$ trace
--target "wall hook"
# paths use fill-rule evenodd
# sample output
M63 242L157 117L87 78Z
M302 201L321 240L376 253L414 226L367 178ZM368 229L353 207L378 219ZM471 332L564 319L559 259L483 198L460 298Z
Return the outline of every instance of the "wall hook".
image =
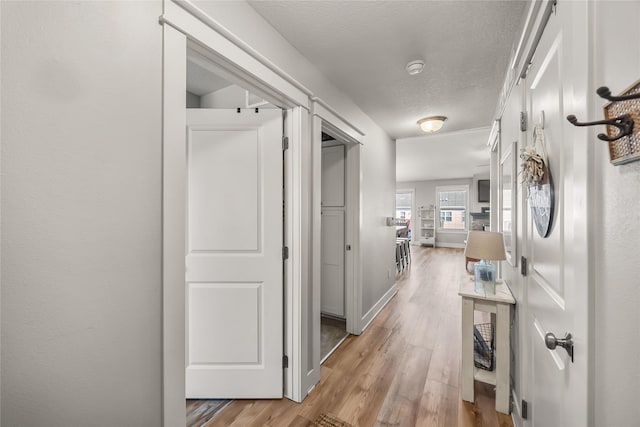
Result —
M603 133L596 135L600 140L607 141L615 141L625 136L633 135L634 120L630 114L625 114L609 120L605 120L590 122L586 122L582 123L578 121L575 115L571 115L567 116L567 120L575 126L609 125L612 126L617 127L619 131L617 135L610 137Z
M599 96L612 102L616 102L628 100L636 99L640 98L640 92L628 95L614 96L611 93L610 89L604 86L599 88L596 91Z

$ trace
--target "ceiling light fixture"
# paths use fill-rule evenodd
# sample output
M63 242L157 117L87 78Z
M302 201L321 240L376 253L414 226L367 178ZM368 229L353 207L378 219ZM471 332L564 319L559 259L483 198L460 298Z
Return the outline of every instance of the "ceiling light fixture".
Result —
M417 121L417 124L420 125L421 130L428 133L433 133L439 131L442 127L445 120L448 118L444 116L431 116L427 117L421 119Z
M409 74L410 75L416 75L422 72L426 63L422 60L416 60L409 62L406 66L406 70Z

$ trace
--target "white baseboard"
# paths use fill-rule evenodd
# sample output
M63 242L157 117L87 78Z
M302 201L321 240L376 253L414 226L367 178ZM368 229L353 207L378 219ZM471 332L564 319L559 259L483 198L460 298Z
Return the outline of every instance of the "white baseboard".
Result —
M511 390L513 405L511 412L512 420L514 427L523 427L523 421L521 416L521 412L520 401L514 389Z
M360 334L364 331L386 305L397 293L397 284L394 283L391 287L380 299L361 319L360 324L363 325Z
M467 246L463 243L452 243L442 242L438 242L437 245L437 247L444 248L463 248L463 249Z

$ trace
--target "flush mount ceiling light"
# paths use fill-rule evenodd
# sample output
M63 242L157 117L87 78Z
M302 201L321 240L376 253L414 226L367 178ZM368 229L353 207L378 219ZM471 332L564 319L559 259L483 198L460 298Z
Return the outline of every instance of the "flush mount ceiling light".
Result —
M421 130L428 133L432 133L436 132L442 128L443 124L447 117L443 116L432 116L419 119L416 124L420 125Z
M426 63L422 60L416 60L410 62L406 65L406 69L410 76L411 75L416 75L422 72Z

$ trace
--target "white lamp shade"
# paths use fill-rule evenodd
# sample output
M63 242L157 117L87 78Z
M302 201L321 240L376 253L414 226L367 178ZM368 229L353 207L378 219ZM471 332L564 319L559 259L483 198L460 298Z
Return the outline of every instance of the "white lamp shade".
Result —
M506 259L504 244L503 234L499 232L475 231L469 231L465 251L465 257L484 260L492 260L497 261Z

